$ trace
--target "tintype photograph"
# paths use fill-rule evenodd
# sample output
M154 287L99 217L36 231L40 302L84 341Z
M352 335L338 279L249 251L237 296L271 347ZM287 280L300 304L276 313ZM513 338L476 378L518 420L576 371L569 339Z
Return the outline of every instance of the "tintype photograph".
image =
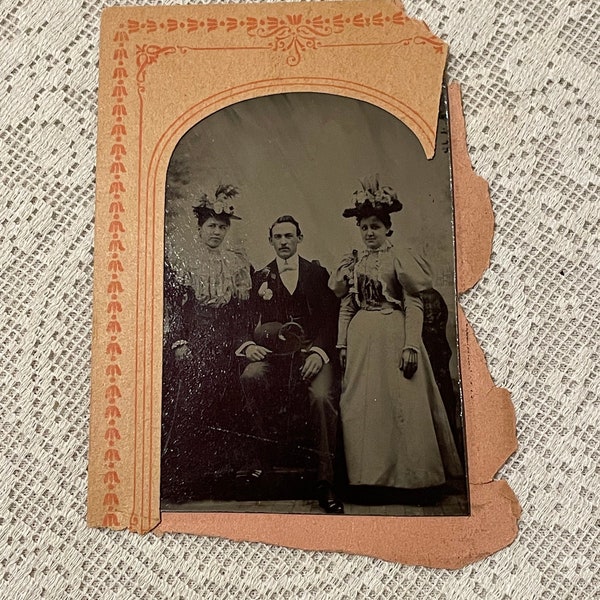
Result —
M233 104L201 120L183 135L172 154L166 176L165 217L163 363L161 438L161 509L171 511L222 511L406 516L469 515L462 402L458 356L456 278L448 114L444 91L440 108L435 156L428 160L418 139L402 121L376 105L347 97L307 91L258 97Z

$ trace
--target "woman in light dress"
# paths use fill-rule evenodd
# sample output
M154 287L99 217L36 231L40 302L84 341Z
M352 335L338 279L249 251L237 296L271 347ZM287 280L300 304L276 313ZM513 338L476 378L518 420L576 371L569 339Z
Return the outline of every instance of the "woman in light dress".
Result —
M349 484L412 489L434 487L462 475L462 469L445 410L422 339L423 306L419 293L432 288L428 265L405 249L391 245L391 213L400 211L402 207L393 189L379 186L377 178L363 181L363 188L354 194L354 207L344 210L343 217L356 217L364 248L345 256L330 278L330 287L342 299L339 320L338 346L344 374L340 408Z

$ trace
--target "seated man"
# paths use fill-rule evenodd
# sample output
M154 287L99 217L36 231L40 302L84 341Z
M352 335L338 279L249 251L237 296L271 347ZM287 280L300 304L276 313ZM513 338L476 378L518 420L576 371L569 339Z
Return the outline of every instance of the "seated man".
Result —
M317 457L317 488L320 506L328 513L343 513L343 504L336 499L333 488L333 465L338 428L339 393L331 359L335 350L338 304L338 300L328 287L328 274L325 269L298 256L297 247L303 238L299 225L293 217L288 215L278 218L269 230L269 240L277 257L263 269L254 273L251 297L254 335L237 349L237 354L247 358L249 362L241 376L242 387L247 408L253 413L261 437L269 438L268 424L271 419L269 412L278 403L287 402L292 390L303 392L303 397L308 399L308 425L311 436L311 450ZM302 411L302 406L294 406L292 410Z

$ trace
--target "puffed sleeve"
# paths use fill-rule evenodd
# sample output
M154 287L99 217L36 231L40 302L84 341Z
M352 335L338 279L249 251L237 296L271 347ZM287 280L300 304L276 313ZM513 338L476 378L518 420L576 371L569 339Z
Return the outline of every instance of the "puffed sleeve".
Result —
M345 254L340 261L338 267L331 273L328 284L330 289L335 293L338 298L341 298L350 292L354 277L354 267L357 253L355 249L352 253Z
M404 248L398 248L394 247L394 267L396 276L403 288L408 294L415 295L423 291L433 287L431 271L431 267L425 258L412 250Z

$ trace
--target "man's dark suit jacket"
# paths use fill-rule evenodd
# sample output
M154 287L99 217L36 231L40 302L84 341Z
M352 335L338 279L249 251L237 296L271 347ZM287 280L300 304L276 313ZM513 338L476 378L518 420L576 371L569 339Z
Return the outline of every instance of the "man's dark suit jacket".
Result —
M253 285L251 295L251 304L253 316L252 333L257 325L272 322L286 323L294 320L301 325L305 334L304 345L307 350L314 345L325 351L331 361L335 349L339 303L336 296L328 287L329 272L318 264L299 257L297 287L291 295L280 278L276 259L260 270L253 273ZM272 291L265 294L265 284ZM262 289L262 296L258 293Z

